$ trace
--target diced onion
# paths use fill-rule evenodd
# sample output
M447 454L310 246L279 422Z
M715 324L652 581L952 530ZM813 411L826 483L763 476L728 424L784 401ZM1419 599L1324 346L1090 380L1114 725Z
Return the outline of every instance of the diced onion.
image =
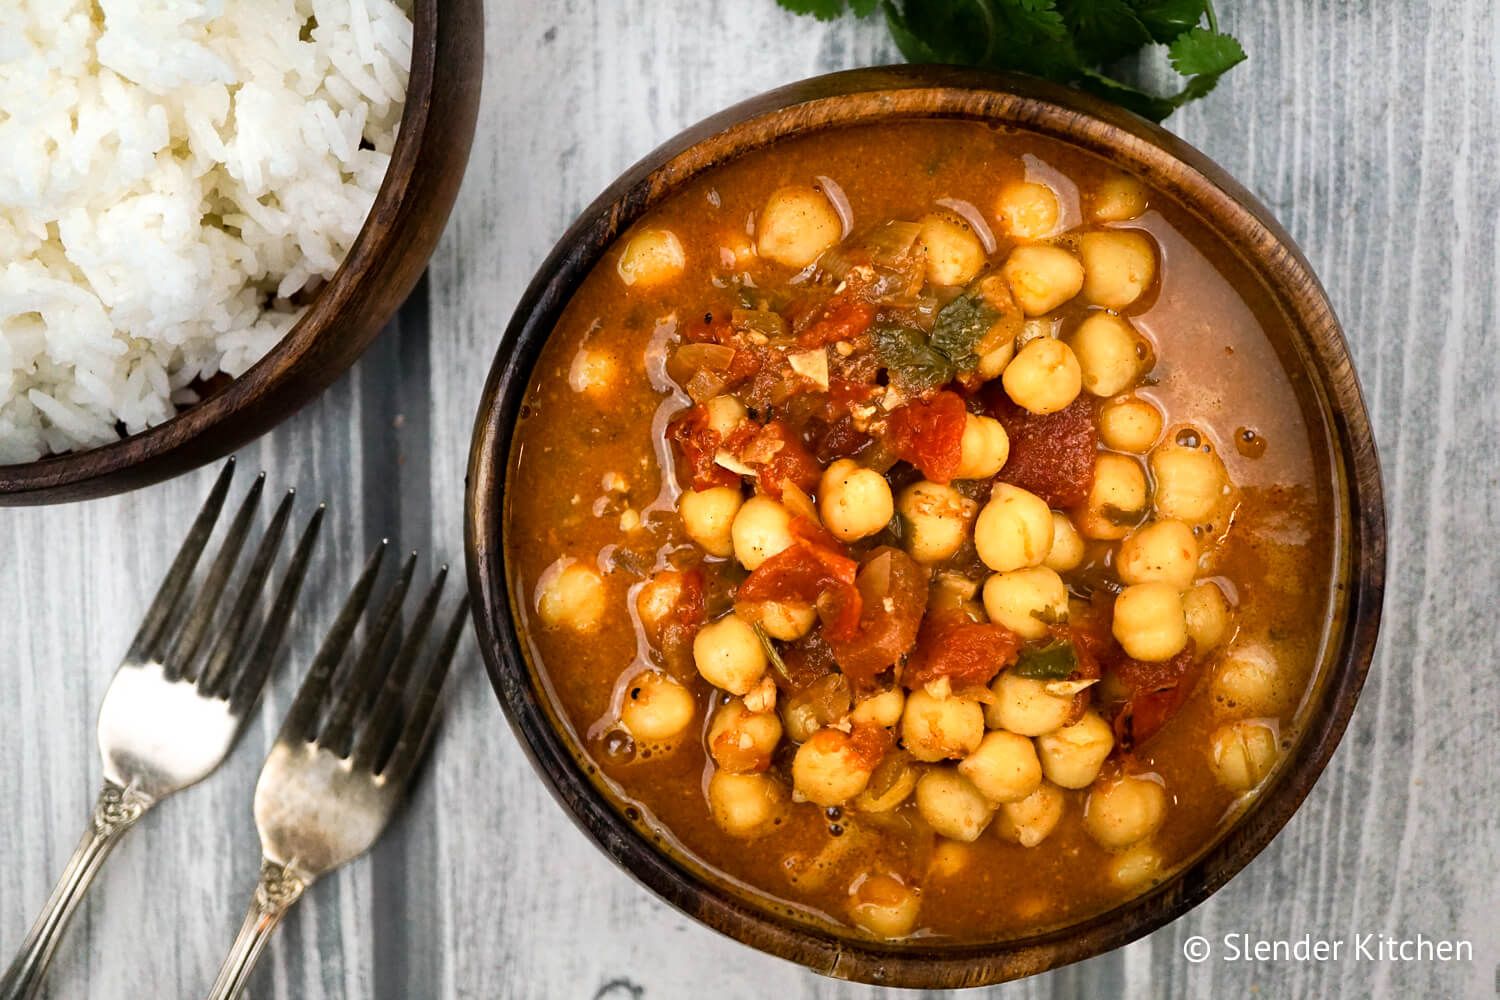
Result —
M814 179L819 185L840 219L842 230L841 239L848 237L853 229L854 216L852 208L844 191L833 179L824 175L817 175Z
M980 211L971 202L953 198L939 199L936 203L953 211L965 220L971 227L979 238L987 254L995 253L998 245L995 236Z

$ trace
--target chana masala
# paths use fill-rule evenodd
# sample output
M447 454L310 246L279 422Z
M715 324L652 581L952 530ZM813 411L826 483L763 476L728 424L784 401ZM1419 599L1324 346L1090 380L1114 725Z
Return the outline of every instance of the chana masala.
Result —
M1252 796L1283 754L1324 635L1332 564L1329 483L1310 418L1312 396L1265 332L1284 320L1237 258L1179 205L1088 153L1039 136L957 120L858 126L781 142L688 182L621 237L582 284L543 351L516 431L505 511L512 584L535 665L609 796L677 853L800 917L883 938L1011 936L1078 920L1146 889L1201 850Z

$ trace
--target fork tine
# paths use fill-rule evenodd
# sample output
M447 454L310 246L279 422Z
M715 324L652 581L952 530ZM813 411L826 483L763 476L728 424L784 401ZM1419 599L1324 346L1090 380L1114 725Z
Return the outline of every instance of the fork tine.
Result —
M222 508L235 467L235 459L231 456L224 466L159 587L125 656L127 662L141 662L147 657L148 650L156 646L161 632L189 580Z
M366 702L372 690L378 690L382 680L381 661L387 638L400 613L414 573L418 553L412 552L404 562L397 581L391 588L384 602L367 632L363 647L342 678L336 698L318 737L318 744L341 758L349 754L357 709Z
M169 650L161 660L164 676L170 680L193 677L191 667L245 542L264 487L265 473L261 472L246 495L185 619L180 625Z
M359 619L368 601L375 579L388 546L388 540L383 539L372 554L314 659L287 715L280 738L290 741L309 741L314 738L318 713L335 669L341 659Z
M226 697L228 688L227 670L233 654L239 650L252 614L259 601L275 557L279 549L296 491L289 489L274 513L271 521L258 546L231 610L212 647L204 667L199 672L198 686L201 693L211 697Z
M231 713L244 717L257 699L273 664L276 653L284 636L309 564L313 547L326 511L326 503L318 505L299 540L269 613L261 626L260 634L251 652L243 660L238 679L234 681L229 697Z
M412 670L433 621L449 568L443 565L422 602L397 655L388 672L376 702L370 712L354 750L353 763L354 769L378 772L383 752L397 736L401 723L401 704Z
M387 781L398 786L408 779L416 766L434 723L438 698L450 669L452 658L467 622L470 600L466 593L457 608L414 699L399 738L383 768Z

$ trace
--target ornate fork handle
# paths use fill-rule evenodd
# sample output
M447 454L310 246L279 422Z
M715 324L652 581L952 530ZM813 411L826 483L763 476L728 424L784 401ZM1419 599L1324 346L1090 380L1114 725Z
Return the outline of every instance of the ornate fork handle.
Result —
M244 922L209 994L209 1000L232 1000L241 994L262 951L283 918L307 887L308 882L282 865L263 859L259 881Z
M133 788L106 782L96 802L90 826L68 863L54 890L34 924L21 950L0 981L0 1000L22 1000L36 995L55 951L73 915L95 876L114 847L154 803L150 797Z

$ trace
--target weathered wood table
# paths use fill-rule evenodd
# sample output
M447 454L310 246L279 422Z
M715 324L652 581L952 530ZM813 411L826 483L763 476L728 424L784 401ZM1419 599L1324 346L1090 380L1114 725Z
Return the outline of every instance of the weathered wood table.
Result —
M1211 98L1169 122L1257 193L1293 232L1322 276L1348 330L1383 449L1392 530L1387 616L1380 652L1348 736L1304 807L1267 851L1215 898L1160 933L1115 953L996 992L1008 996L1495 996L1500 949L1500 646L1495 637L1500 463L1500 9L1488 0L1356 3L1339 0L1219 4L1252 57ZM770 0L683 3L498 0L490 5L484 113L463 195L424 286L356 369L322 399L242 454L243 465L268 469L270 485L328 498L333 511L304 622L325 622L370 544L387 533L438 558L461 562L463 476L474 406L499 335L525 282L566 223L618 172L678 129L744 96L818 72L896 58L878 23L822 25L781 13ZM752 952L681 917L611 867L548 797L510 734L468 639L445 726L416 799L372 856L318 885L283 929L253 983L257 997L854 997L872 993ZM68 507L0 512L0 942L6 962L78 837L99 780L94 711L147 598L214 475L207 470L128 496ZM237 927L259 863L249 801L260 762L296 681L283 671L233 761L204 785L153 813L117 855L66 940L50 984L54 997L189 997L203 994ZM1232 962L1222 955L1225 933L1283 940L1370 932L1473 940L1470 963L1337 962ZM1216 956L1194 966L1181 953L1192 934L1215 942ZM293 650L305 664L314 640L304 629Z

